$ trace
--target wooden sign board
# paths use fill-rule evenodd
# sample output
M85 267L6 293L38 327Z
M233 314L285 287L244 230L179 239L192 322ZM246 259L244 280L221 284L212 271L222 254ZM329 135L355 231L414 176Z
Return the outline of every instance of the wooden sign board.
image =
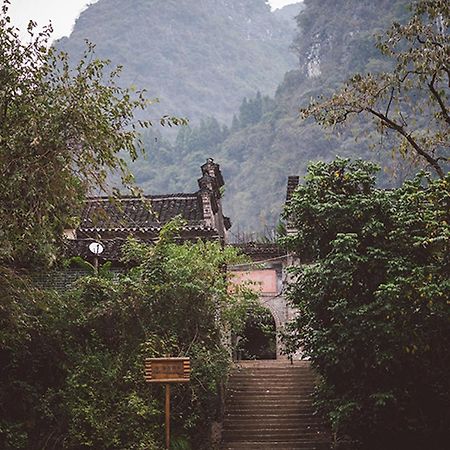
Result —
M145 381L152 383L183 383L190 381L190 359L185 357L180 358L147 358L145 361Z

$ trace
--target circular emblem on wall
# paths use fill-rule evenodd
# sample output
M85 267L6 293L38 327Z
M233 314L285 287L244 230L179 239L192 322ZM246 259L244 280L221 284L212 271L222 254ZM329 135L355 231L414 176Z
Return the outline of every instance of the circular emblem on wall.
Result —
M89 245L89 249L93 254L98 256L99 255L104 251L104 248L102 244L98 242L93 242Z

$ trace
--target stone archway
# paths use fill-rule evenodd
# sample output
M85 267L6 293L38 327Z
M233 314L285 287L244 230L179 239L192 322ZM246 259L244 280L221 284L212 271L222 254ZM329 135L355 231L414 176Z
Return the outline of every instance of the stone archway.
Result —
M276 351L277 359L286 359L286 355L282 351L283 347L281 339L281 333L284 327L291 317L290 317L287 304L285 298L281 295L276 296L261 296L259 299L259 303L265 308L269 310L274 319L276 328Z
M272 317L275 323L276 337L275 335L276 359L287 359L283 352L283 347L280 334L289 320L293 318L293 310L287 303L282 291L285 274L284 273L284 263L280 261L275 262L267 263L263 267L255 268L251 266L241 266L231 272L233 283L240 284L250 282L255 291L258 295L259 304L270 311ZM232 337L233 347L239 349L239 341L243 338L236 335ZM239 359L239 353L237 350L232 357Z

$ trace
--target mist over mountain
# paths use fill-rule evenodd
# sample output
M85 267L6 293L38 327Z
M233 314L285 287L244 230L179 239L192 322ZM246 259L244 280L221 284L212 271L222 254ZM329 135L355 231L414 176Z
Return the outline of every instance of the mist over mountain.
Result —
M148 191L169 192L194 189L199 162L207 156L213 156L221 165L226 180L225 208L237 227L249 230L259 230L276 225L284 200L287 175L304 175L308 162L316 160L330 160L338 155L344 157L359 157L378 162L386 170L380 181L385 186L393 182L390 168L394 165L388 147L372 149L374 140L370 136L367 124L356 121L351 128L338 135L324 131L311 120L303 121L299 120L299 108L306 106L311 98L332 92L353 73L387 69L389 63L375 47L375 35L388 28L394 19L406 18L409 13L407 1L377 0L306 0L297 20L297 34L292 44L297 57L297 69L288 71L273 97L258 95L243 100L231 124L225 127L212 117L205 120L198 126L180 130L175 143L167 142L152 131L147 134L146 140L149 150L148 161L142 161L134 167L138 182Z
M157 193L195 190L199 166L207 157L213 156L221 165L226 180L225 209L235 224L234 229L259 230L276 225L284 200L287 175L304 174L309 161L331 159L336 156L359 157L379 162L384 167L393 166L388 146L374 150L367 125L357 121L339 136L323 130L313 122L299 120L299 108L306 106L311 98L332 93L351 74L387 69L389 63L375 47L375 36L388 28L394 19L405 19L409 13L407 0L310 0L272 12L264 0L165 0L100 0L81 15L70 38L58 44L73 54L81 51L83 38L87 37L97 44L98 54L126 66L122 83L145 87L162 97L161 111L192 117L191 126L179 129L176 138L169 140L155 128L144 134L148 155L132 166L137 181L146 192ZM392 181L388 170L380 181L386 186Z
M295 32L295 23L293 19L298 8L290 8L284 13L279 11L272 13L266 0L100 0L81 13L69 38L63 38L56 43L57 47L66 51L76 60L82 55L86 39L96 44L96 53L98 57L111 59L112 63L124 66L121 83L147 89L149 96L160 98L160 104L150 110L154 118L161 114L170 114L188 118L195 124L203 117L213 115L222 121L229 121L244 96L254 95L258 90L267 94L273 94L284 73L295 66L295 58L289 47Z

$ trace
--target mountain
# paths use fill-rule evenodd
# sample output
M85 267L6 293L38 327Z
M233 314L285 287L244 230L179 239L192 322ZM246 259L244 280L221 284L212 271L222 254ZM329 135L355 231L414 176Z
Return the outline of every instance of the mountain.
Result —
M149 192L176 191L195 187L195 176L198 164L208 156L214 157L221 165L226 182L225 211L239 228L259 230L275 225L283 205L287 175L304 175L308 162L316 160L329 160L338 155L345 157L360 157L378 162L388 170L379 181L385 186L392 182L388 167L393 167L390 153L384 148L372 148L377 141L371 138L367 124L355 121L350 129L338 135L324 131L313 122L299 120L299 108L306 106L311 98L332 93L349 75L388 68L389 63L375 48L375 35L388 28L394 19L405 19L408 14L408 0L306 0L297 20L297 34L292 44L298 60L297 68L286 73L273 98L260 94L243 100L229 127L225 127L214 118L204 119L200 125L180 130L175 143L167 142L152 131L145 136L149 150L148 159L134 166L138 182ZM355 135L360 135L356 142Z
M203 117L211 115L222 121L229 121L244 96L254 95L258 91L272 95L287 70L295 67L295 58L289 47L295 32L294 13L272 13L266 0L100 0L81 13L70 36L57 41L56 47L65 51L76 61L82 54L86 39L96 44L96 53L98 57L111 59L113 64L124 65L120 83L147 89L149 96L160 98L160 104L152 108L153 118L164 113L188 118L195 124Z

